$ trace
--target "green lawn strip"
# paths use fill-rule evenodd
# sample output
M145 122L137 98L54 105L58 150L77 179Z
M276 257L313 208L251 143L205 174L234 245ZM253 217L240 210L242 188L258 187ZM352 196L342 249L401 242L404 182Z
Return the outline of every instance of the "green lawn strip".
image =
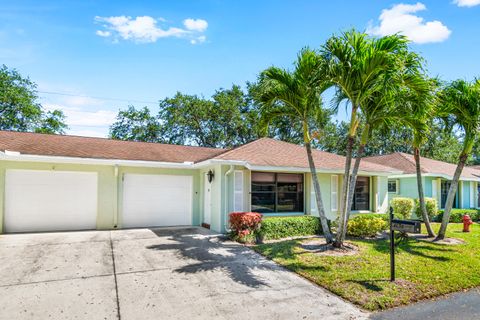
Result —
M480 225L474 225L471 233L462 233L462 224L450 224L447 236L462 239L467 243L458 245L445 245L428 243L412 239L400 245L396 255L398 283L389 283L389 245L387 240L368 240L352 239L348 240L360 247L360 253L352 256L326 256L309 252L298 246L303 240L293 240L255 246L255 250L291 270L344 298L368 310L380 310L402 305L473 287L480 286ZM435 224L435 229L440 226Z

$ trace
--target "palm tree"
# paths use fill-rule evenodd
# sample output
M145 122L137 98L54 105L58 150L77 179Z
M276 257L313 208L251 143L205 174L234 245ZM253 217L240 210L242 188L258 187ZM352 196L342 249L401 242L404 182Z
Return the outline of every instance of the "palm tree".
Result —
M302 128L303 140L305 146L314 188L317 206L324 235L328 243L332 242L333 238L328 225L322 199L320 186L312 153L311 143L314 138L315 134L311 132L312 123L324 123L327 116L328 118L328 111L322 108L322 102L321 93L327 88L327 84L318 77L318 71L322 63L318 55L313 50L305 49L299 53L298 58L295 64L295 68L293 72L275 67L271 67L262 72L259 77L259 87L254 99L260 104L261 121L264 128L267 128L271 120L277 118L288 118L300 124Z
M345 100L349 103L351 115L347 139L346 158L344 177L342 184L342 200L340 204L340 215L335 244L338 247L342 246L345 237L347 225L358 169L365 145L371 129L369 124L365 126L356 156L357 160L353 173L351 167L353 148L361 118L361 112L369 100L379 92L383 92L388 87L390 79L388 75L393 72L398 65L398 58L408 51L408 41L404 36L394 35L377 38L370 38L365 34L352 30L341 35L331 37L322 48L322 55L327 65L323 70L328 80L336 85L338 98L337 102Z
M430 223L425 201L421 168L420 155L420 151L422 146L428 138L430 120L435 116L435 106L436 98L435 94L436 82L420 76L415 79L417 86L420 90L403 92L402 97L399 102L403 109L404 115L401 120L408 128L412 129L413 135L412 145L414 156L416 171L416 175L420 209L427 231L429 237L435 237L435 233L432 228Z
M460 176L477 138L480 126L480 79L476 79L472 83L462 80L456 80L446 86L440 94L441 108L440 115L453 119L454 123L460 127L464 134L463 141L463 148L460 154L456 169L450 186L446 201L444 212L440 229L436 239L440 240L445 238L446 231L448 224Z

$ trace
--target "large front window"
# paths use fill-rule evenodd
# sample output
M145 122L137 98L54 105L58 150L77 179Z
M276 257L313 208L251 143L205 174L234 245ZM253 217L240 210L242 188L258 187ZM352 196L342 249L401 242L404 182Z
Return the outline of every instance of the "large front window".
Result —
M370 177L357 177L357 180L354 192L352 207L351 209L355 211L366 211L370 210Z
M266 172L252 172L251 179L251 197L252 195L251 205L252 211L262 213L285 212L303 212L304 208L303 206L304 200L303 189L303 174L272 173Z

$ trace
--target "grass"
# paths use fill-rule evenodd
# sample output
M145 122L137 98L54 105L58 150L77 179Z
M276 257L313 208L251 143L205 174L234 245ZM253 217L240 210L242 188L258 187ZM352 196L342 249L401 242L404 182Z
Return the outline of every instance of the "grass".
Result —
M382 310L441 295L474 287L480 286L480 224L472 225L472 233L462 233L462 224L450 223L448 229L447 236L464 240L466 244L454 245L446 245L423 242L412 239L398 246L396 254L397 282L390 283L389 244L387 240L372 240L348 239L360 248L359 254L350 256L326 256L309 252L301 248L299 244L304 240L292 240L254 246L255 250L298 274L346 299L368 310ZM434 228L438 229L439 225L434 223Z

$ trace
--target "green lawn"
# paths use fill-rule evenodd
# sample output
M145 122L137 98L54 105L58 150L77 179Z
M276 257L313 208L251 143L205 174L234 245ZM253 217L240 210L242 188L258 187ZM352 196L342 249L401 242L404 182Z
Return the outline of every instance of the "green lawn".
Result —
M447 236L462 239L467 243L458 245L444 245L428 243L412 239L399 246L396 256L397 275L398 283L389 283L389 244L387 240L348 240L358 246L360 250L359 254L351 256L328 256L315 254L302 249L299 245L303 240L293 240L255 246L255 250L291 270L344 298L368 310L379 310L393 307L473 287L480 286L480 225L474 224L471 233L462 233L462 224L450 224ZM435 225L436 230L440 225Z

